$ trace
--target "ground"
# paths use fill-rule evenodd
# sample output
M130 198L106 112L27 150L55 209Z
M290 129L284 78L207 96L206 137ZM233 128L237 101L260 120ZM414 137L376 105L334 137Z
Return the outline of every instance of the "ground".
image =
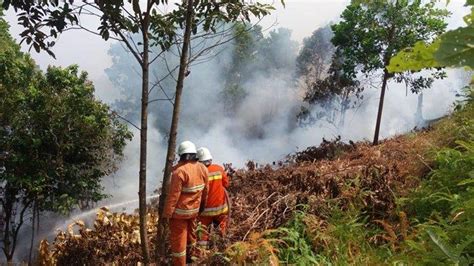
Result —
M277 164L259 166L249 161L247 169L241 169L234 173L229 191L232 199L231 224L225 240L215 240L215 246L201 258L201 263L216 264L228 263L305 264L392 264L396 262L429 264L433 261L448 264L473 263L474 253L474 233L472 214L474 162L474 108L472 102L467 102L455 112L425 129L411 132L385 140L379 146L373 146L366 142L344 144L337 139L333 141L324 141L321 145L290 156ZM137 215L116 214L104 209L99 212L93 228L89 229L81 222L72 225L68 231L59 233L55 241L50 245L43 241L40 249L40 259L44 265L55 264L68 265L86 263L101 264L111 262L122 264L135 263L141 259L138 233L139 227ZM157 217L151 207L148 221L150 242L154 248Z

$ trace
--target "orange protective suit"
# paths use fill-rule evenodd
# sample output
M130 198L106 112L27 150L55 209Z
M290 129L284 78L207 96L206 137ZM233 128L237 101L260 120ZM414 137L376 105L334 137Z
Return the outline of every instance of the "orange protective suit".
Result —
M192 249L196 242L196 237L195 233L196 227L196 218L202 205L206 202L208 175L207 168L200 163L192 161L178 163L175 168L172 174L171 181L167 198L165 204L163 218L170 218L170 232L171 256L173 261L173 265L185 265L187 256L188 260L192 254Z
M202 247L208 247L210 225L213 224L219 228L219 231L223 236L227 227L229 207L227 201L225 188L229 187L229 179L223 167L215 164L212 164L207 167L209 173L208 176L209 186L207 199L205 208L199 217L199 221L203 227L203 230L198 233L198 239L199 237L198 245Z

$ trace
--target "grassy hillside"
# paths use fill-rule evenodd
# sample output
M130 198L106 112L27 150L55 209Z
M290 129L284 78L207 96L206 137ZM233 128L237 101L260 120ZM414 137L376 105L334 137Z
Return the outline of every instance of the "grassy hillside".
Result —
M465 265L474 263L474 116L473 90L467 92L467 100L457 106L455 112L423 131L413 132L386 140L381 145L374 147L364 142L349 144L325 141L320 147L314 147L292 156L277 168L269 165L258 168L250 162L248 169L237 171L233 178L230 190L232 201L232 219L227 239L223 240L216 239L214 247L207 252L203 251L202 263L234 263L296 264L300 265L317 264L356 265L365 264L428 264ZM50 247L44 240L41 246L41 259L44 264L58 263L65 264L86 262L95 264L111 262L130 263L140 261L138 238L138 217L131 215L113 214L104 209L99 214L93 229L88 229L80 221L67 232L62 232ZM150 238L154 240L156 216L151 213L149 228Z

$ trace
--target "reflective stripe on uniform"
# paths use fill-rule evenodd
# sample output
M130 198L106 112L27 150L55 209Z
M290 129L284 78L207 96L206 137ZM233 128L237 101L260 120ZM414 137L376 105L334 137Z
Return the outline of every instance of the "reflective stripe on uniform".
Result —
M181 257L186 256L186 250L184 250L184 251L176 253L171 253L171 256L174 257Z
M199 215L204 216L214 216L222 214L227 212L228 211L228 207L227 204L225 204L217 207L207 208L203 209L205 210Z
M218 172L212 172L208 174L208 181L217 180L223 179L222 178L222 176L220 171L216 171Z
M180 209L176 208L175 211L176 214L181 215L190 215L197 214L199 212L199 208L193 209Z
M209 181L220 180L222 179L222 175L218 174L220 175L209 176L208 179Z
M182 192L197 192L203 190L205 186L205 184L200 184L202 185L199 185L191 187L184 187L182 188Z

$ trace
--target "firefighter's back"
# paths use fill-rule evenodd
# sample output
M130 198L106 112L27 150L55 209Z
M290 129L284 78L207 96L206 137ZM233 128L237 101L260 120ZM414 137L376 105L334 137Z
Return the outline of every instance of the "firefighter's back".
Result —
M202 164L192 161L194 162L187 162L183 164L178 164L173 173L173 178L181 178L182 184L181 193L172 218L193 218L197 216L201 202L202 194L206 186L207 180L207 169Z

